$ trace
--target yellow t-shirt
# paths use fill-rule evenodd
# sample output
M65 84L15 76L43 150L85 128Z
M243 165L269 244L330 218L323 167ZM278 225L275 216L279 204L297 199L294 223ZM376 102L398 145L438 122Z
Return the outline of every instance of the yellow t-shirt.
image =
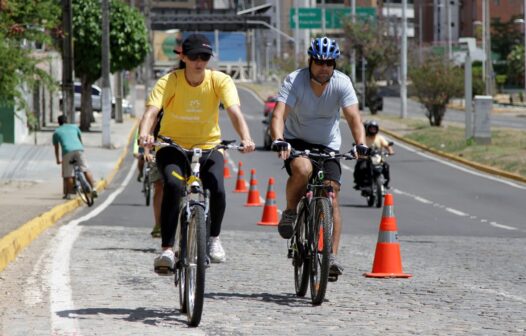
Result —
M388 141L382 135L378 134L377 135L373 137L369 136L366 136L366 145L370 148L379 150L383 148L387 148L389 145Z
M230 76L218 71L205 70L205 79L199 86L193 87L188 84L185 78L184 69L180 69L167 74L158 80L147 101L147 105L163 109L164 113L161 122L159 134L170 138L180 146L189 149L195 147L209 149L220 143L221 135L219 124L219 104L221 100L226 108L240 104L237 90Z

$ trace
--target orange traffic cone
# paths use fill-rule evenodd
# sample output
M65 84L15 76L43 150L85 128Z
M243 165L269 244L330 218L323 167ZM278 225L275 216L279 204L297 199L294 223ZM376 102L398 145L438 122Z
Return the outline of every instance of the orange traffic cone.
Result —
M226 179L231 178L231 175L230 170L228 164L228 160L225 159L224 162L224 178Z
M246 182L244 179L244 173L242 169L242 162L240 161L238 165L238 173L237 177L236 186L234 192L239 193L249 192L246 186Z
M255 173L256 173L255 169L251 169L251 174L250 185L246 204L243 206L249 207L253 207L262 206L262 204L260 200L260 195L258 190L257 189L257 181L255 177Z
M273 189L274 182L274 178L271 177L269 180L268 188L266 196L266 199L263 212L261 221L257 223L259 225L274 226L278 225L279 220L278 219L277 206L276 204L275 193Z
M378 240L373 265L372 273L364 273L365 277L386 278L408 278L413 275L403 273L402 268L402 263L397 228L396 219L394 215L394 206L392 194L387 193L385 196L383 212L379 232Z

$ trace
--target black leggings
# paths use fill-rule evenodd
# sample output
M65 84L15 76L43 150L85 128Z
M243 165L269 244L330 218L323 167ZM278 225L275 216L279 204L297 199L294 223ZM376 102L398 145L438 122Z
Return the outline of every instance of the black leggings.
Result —
M179 212L179 205L185 189L185 181L176 176L188 176L190 172L190 167L183 153L174 148L166 147L157 151L156 158L157 165L159 170L162 175L164 184L161 211L161 225L162 247L174 247L175 233L178 224ZM201 165L200 176L203 182L204 188L210 190L210 213L211 221L210 236L214 237L219 236L226 206L226 200L224 184L224 158L221 152L215 151L209 154L205 152L200 160Z

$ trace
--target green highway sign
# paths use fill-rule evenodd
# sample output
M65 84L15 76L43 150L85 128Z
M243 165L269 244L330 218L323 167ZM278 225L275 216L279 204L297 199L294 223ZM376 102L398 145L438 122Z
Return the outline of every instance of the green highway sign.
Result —
M298 8L299 24L299 29L322 29L322 8ZM342 17L350 17L352 11L350 7L346 7L342 8L325 8L325 27L328 29L340 29L343 27L342 22ZM358 20L376 20L376 8L372 7L356 7L356 15ZM291 29L296 29L296 8L290 8L290 19L289 21Z

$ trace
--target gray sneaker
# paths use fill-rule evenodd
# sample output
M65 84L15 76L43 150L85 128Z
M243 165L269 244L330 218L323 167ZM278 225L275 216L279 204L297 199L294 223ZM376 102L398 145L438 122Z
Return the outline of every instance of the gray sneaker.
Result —
M286 239L290 239L292 237L294 229L294 223L296 219L297 215L295 210L291 209L288 209L283 211L281 219L278 225L278 231L282 238Z
M166 250L162 252L160 256L159 256L154 259L154 270L157 274L162 275L170 275L174 272L175 260L175 256L173 251L171 250Z

